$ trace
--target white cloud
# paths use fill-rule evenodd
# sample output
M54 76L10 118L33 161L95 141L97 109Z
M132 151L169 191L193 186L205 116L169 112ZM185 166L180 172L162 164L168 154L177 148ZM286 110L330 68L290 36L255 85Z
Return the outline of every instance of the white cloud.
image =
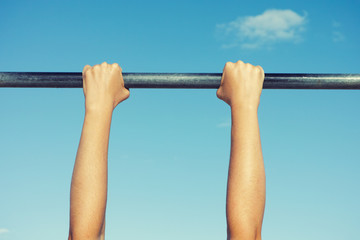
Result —
M305 25L307 21L306 13L303 17L291 10L285 10L271 9L265 11L263 14L255 16L238 17L236 20L223 24L219 24L216 26L218 34L225 40L230 41L222 46L227 48L231 47L240 46L244 48L252 49L259 48L265 45L270 46L275 43L283 41L298 42L302 39L301 34L305 29Z
M4 228L0 228L0 234L7 233L9 232L9 230Z
M342 32L337 31L333 31L333 41L336 42L341 42L345 40L345 38L344 34L340 33Z
M345 35L341 32L338 30L341 26L341 23L336 21L333 21L332 25L334 29L332 33L332 38L333 42L340 42L345 41Z
M342 25L338 22L334 20L332 24L333 27L336 28L341 26Z

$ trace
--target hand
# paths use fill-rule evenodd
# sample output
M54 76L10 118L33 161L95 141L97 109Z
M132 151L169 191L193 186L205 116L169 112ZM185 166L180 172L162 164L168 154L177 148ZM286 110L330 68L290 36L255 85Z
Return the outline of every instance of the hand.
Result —
M83 70L83 87L85 98L85 107L86 111L113 110L119 103L123 101L129 97L129 90L124 87L124 83L122 75L122 70L120 66L116 63L112 64L108 64L105 62L100 65L96 65L92 67L88 65L85 66Z
M220 86L217 92L217 97L222 100L229 104L231 108L236 107L246 108L257 109L259 105L261 92L262 90L264 78L264 73L263 69L259 66L254 66L250 64L239 61L235 63L227 62L224 68Z

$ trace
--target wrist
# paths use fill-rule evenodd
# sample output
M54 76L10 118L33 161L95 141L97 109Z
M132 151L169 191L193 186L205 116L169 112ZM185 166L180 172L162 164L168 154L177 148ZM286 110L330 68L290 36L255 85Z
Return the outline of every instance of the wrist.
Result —
M94 106L88 107L90 106L86 106L85 109L85 116L89 116L97 118L111 118L112 116L113 109L112 106L97 106L99 107Z
M237 105L231 107L231 112L232 126L233 128L236 124L237 127L241 126L245 126L250 123L258 120L258 112L256 107L246 106L241 106Z
M232 112L236 111L237 112L256 112L257 114L259 104L240 103L232 103L230 104L231 110Z
M112 101L107 99L105 100L100 98L98 99L86 99L85 97L85 112L94 113L101 113L105 114L113 111L114 107L113 108L113 103Z

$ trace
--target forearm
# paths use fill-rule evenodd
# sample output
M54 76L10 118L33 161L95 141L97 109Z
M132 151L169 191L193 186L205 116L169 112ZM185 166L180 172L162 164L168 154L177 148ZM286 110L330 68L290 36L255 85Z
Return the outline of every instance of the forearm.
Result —
M228 236L232 239L239 237L245 237L251 239L259 239L261 236L261 228L265 203L265 175L258 122L257 109L252 109L240 107L232 107L231 153L230 158L227 197L227 210Z
M100 111L86 112L80 141L76 158L71 186L70 223L70 233L72 239L83 238L89 239L96 238L100 236L104 226L107 195L107 160L109 136L112 111Z

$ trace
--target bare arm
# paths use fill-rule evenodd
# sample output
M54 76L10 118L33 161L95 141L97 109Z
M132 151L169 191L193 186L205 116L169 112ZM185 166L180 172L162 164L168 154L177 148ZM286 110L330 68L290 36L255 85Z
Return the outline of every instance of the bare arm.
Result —
M105 215L107 196L107 164L108 148L110 128L113 109L122 101L129 97L129 91L124 86L120 67L116 64L111 65L104 63L93 67L85 66L83 72L83 86L85 98L85 117L81 137L75 162L71 186L70 207L70 224L69 239L74 240L85 239L87 240L104 239L105 221Z
M261 231L265 205L265 174L261 146L257 112L264 78L264 73L261 67L256 67L240 61L236 63L227 63L224 69L221 85L217 92L218 97L230 105L232 118L231 141L231 149L229 169L226 207L228 231L228 239L235 240L257 240L261 239Z

